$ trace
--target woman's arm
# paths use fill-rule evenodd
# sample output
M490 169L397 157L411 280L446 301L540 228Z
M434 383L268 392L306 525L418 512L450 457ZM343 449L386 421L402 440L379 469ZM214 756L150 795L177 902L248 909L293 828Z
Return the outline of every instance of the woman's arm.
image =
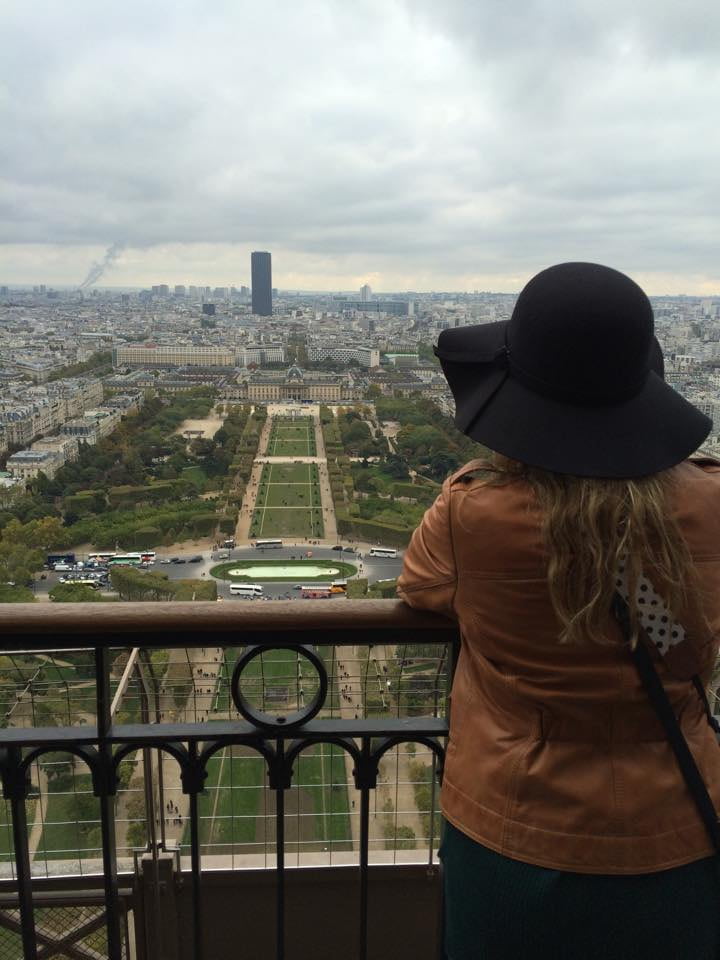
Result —
M404 557L403 571L398 579L397 588L398 595L409 605L415 608L431 610L453 616L457 578L450 520L451 477L443 483L441 492L433 504L426 512L421 523L416 529Z

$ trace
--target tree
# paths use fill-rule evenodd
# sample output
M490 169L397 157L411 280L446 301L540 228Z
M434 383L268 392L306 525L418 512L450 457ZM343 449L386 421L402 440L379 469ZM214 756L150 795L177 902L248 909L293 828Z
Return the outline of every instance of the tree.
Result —
M0 582L11 582L24 586L32 581L32 572L42 567L44 556L40 550L32 548L22 541L27 539L27 532L23 529L18 533L15 521L11 521L5 528L0 544ZM18 540L12 540L13 532L18 534Z
M29 603L35 601L35 596L31 590L24 586L11 586L6 583L0 583L0 603Z
M204 458L210 456L213 452L215 448L215 444L213 440L204 438L195 438L190 444L190 452L195 456L199 458Z
M146 821L147 817L144 800L142 796L132 796L128 802L127 808L128 818L132 821L128 827L127 836L128 844L133 847L145 847L147 834L146 827Z
M58 583L49 593L50 598L56 602L97 602L102 600L100 593L93 588L87 585L76 583Z
M122 600L141 601L172 600L177 590L165 575L143 572L129 567L115 566L110 569L110 577L113 588L117 590Z
M408 476L408 464L404 457L399 456L396 454L389 454L385 460L384 469L393 479L406 479Z
M48 516L33 522L32 527L28 534L29 546L43 550L49 550L64 545L67 538L67 532L59 518Z
M438 481L444 480L447 476L461 465L461 460L459 456L452 452L445 452L436 454L431 458L430 465L430 474L432 478Z
M386 839L386 849L415 849L416 845L416 835L414 829L406 825L396 825L391 822L384 825L384 832Z

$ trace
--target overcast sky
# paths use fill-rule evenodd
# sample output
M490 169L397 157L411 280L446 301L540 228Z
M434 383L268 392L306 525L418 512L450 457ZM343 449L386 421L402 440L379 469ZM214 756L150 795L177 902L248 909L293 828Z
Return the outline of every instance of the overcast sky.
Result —
M79 284L113 244L118 253L99 285L249 284L249 251L258 248L273 252L274 284L284 289L354 289L368 281L375 290L517 290L539 268L568 259L596 260L630 273L651 293L720 294L720 3L716 0L282 0L61 0L0 0L0 283Z

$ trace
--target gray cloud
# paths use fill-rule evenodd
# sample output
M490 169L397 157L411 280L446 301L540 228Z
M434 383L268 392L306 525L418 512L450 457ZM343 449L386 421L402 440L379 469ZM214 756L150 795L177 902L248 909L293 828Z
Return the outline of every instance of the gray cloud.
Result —
M595 258L634 272L703 278L720 289L716 252L720 176L717 171L720 9L714 2L595 3L534 0L512 5L496 0L359 0L351 5L332 0L212 3L129 0L112 8L85 0L38 0L29 8L0 8L4 53L0 71L0 241L5 247L3 282L18 246L40 244L63 250L107 247L117 236L163 270L157 250L169 244L281 247L288 274L301 281L307 257L323 264L330 288L351 271L376 270L391 284L393 278L516 277L561 258ZM124 256L112 275L131 283L130 259Z

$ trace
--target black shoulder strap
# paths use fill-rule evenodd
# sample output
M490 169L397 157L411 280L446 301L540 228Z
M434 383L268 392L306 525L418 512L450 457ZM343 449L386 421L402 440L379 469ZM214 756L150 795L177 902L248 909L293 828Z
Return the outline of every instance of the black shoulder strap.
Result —
M682 732L666 692L655 668L646 645L644 631L639 627L640 636L637 645L632 649L628 606L619 594L615 593L613 601L613 611L619 623L644 687L665 731L683 776L714 846L720 853L720 827L718 816L693 756ZM698 678L698 684L702 690L702 685Z

